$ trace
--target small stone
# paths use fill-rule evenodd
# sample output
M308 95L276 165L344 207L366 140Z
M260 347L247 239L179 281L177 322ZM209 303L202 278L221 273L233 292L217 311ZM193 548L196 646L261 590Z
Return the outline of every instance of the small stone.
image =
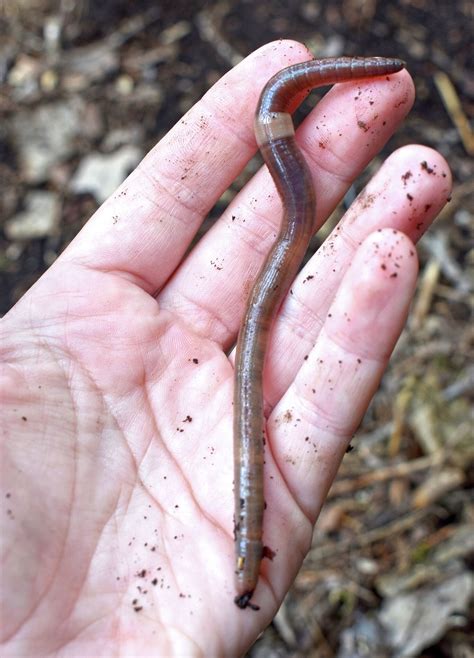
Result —
M38 60L27 55L21 54L18 57L8 76L8 83L14 87L23 87L36 80L40 72L41 64Z
M42 73L40 79L40 83L41 89L47 93L51 92L57 87L58 83L58 77L57 72L51 69L48 69Z
M181 20L167 28L163 30L160 35L160 40L162 44L167 45L172 44L186 36L190 33L192 29L192 25L189 21Z
M55 233L59 224L60 214L60 204L57 195L51 192L43 191L35 191L29 193L25 199L25 210L17 214L5 223L5 234L8 239L22 241L43 238L51 235Z
M134 88L134 82L132 77L126 74L123 74L118 77L115 84L118 93L123 96L127 96L131 94Z
M356 561L355 565L359 573L366 575L376 575L379 571L379 567L378 563L374 560L362 557Z
M14 142L19 154L22 170L22 175L28 183L41 183L48 179L51 168L71 156L75 149L75 138L81 134L82 128L82 118L84 107L81 102L66 101L49 104L45 104L32 111L19 112L12 122L11 127Z
M471 573L465 571L438 582L434 582L430 585L413 591L406 592L385 600L379 613L379 620L385 628L386 636L395 656L418 656L426 647L434 645L449 629L467 623L474 579Z
M97 153L86 156L81 162L71 182L71 189L77 193L91 193L99 203L106 200L123 181L138 163L142 156L142 152L137 147L128 145L111 154L101 154Z

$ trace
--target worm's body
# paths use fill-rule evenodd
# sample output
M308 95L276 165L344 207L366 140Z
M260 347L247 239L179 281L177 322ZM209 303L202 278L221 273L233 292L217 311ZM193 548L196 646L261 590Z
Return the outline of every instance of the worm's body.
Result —
M338 82L385 75L399 71L405 65L401 60L388 58L341 58L313 60L291 66L277 73L266 85L261 95L255 118L255 134L264 160L272 176L283 205L283 217L279 235L260 271L249 297L238 339L235 366L234 418L234 473L235 503L236 605L242 608L248 607L257 608L250 601L257 583L263 551L262 532L264 504L263 487L263 454L265 421L263 407L263 372L266 346L273 319L299 268L312 235L315 212L315 195L310 172L295 140L293 123L288 108L295 95L313 88Z

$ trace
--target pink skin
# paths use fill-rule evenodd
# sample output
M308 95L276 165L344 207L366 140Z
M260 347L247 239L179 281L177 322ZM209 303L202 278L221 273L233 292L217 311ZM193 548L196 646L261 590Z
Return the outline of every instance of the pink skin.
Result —
M273 562L268 561L253 600L262 607L259 613L238 610L233 602L232 473L232 361L225 353L235 341L247 289L273 239L280 215L279 203L266 170L261 170L236 198L204 239L184 258L192 238L206 214L255 151L251 116L261 87L276 70L309 57L303 45L279 41L263 47L230 72L177 124L93 217L62 256L2 321L0 383L1 424L2 578L2 656L50 655L237 655L246 649L270 620L294 578L310 542L312 527L345 449L376 388L407 315L418 272L414 242L435 218L450 193L450 171L440 155L422 146L406 146L388 159L334 233L295 281L278 318L270 347L267 384L269 442L267 448L265 542L278 552ZM345 190L401 122L414 100L410 76L402 71L386 80L343 85L330 91L301 127L298 138L313 169L319 200L317 223L321 225ZM419 164L425 160L434 172L430 174Z

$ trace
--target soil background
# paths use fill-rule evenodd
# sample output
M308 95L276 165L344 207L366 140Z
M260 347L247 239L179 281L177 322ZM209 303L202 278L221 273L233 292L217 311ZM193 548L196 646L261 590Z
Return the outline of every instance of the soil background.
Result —
M259 46L274 39L291 38L305 42L316 56L389 55L404 58L417 86L417 103L405 123L352 189L332 218L333 224L388 153L405 144L419 142L437 149L447 158L455 178L452 199L419 246L421 273L412 313L387 372L346 457L315 531L313 546L294 585L273 622L247 655L253 658L314 656L343 658L405 656L435 658L472 656L472 574L474 537L472 400L474 389L472 306L473 280L473 136L468 124L473 112L474 80L468 69L472 52L472 2L466 1L401 0L397 2L366 0L164 1L0 0L0 313L5 314L74 237L102 200L90 179L107 170L110 178L99 180L102 190L112 188L222 74ZM256 159L217 204L203 227L204 232L259 164Z

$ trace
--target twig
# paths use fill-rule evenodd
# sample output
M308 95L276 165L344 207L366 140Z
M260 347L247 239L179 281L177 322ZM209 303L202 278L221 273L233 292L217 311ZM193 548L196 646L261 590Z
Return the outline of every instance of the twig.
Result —
M390 438L389 443L388 453L391 458L395 457L399 452L408 409L411 401L413 397L415 380L413 376L409 376L406 380L402 388L397 395L393 407L393 427Z
M466 393L474 393L474 364L468 368L463 377L446 387L442 392L442 396L445 401L451 401Z
M465 149L469 155L474 155L474 136L466 116L463 110L457 93L450 79L446 73L439 71L434 76L434 81L443 103L452 121L457 129Z
M421 244L426 251L430 254L430 256L439 262L444 275L459 289L468 293L472 287L468 277L452 256L449 249L447 235L441 231L437 231L430 234L425 235Z
M237 65L243 58L242 56L223 35L221 29L222 18L230 12L230 5L226 2L222 2L211 8L207 8L198 13L196 18L196 22L201 38L212 46L223 60L231 66Z
M395 478L406 477L415 473L441 464L445 458L443 451L438 452L408 462L404 462L369 472L352 479L347 479L336 481L329 491L328 498L333 498L337 496L342 496L368 486Z
M416 524L430 512L432 508L425 508L416 510L385 525L370 531L363 535L354 537L350 539L345 539L337 542L332 542L314 547L310 552L308 558L315 561L319 561L325 559L347 552L352 549L360 548L382 540L405 531L412 527Z
M440 271L440 263L437 258L431 258L425 268L420 281L419 289L411 318L411 328L415 331L421 327L429 311L435 290L439 279Z

